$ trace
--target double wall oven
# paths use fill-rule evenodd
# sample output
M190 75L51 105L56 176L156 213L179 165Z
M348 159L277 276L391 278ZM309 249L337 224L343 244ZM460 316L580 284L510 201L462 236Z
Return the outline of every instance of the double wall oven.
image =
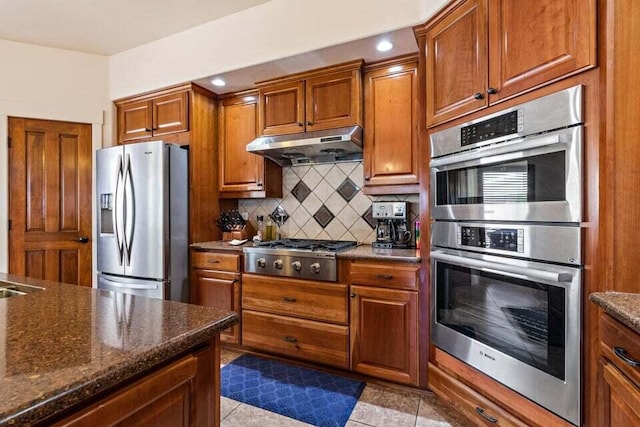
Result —
M519 393L576 425L580 423L581 254L583 113L582 108L582 86L576 86L431 135L431 215L432 219L431 250L431 325L432 341L437 347L476 368Z

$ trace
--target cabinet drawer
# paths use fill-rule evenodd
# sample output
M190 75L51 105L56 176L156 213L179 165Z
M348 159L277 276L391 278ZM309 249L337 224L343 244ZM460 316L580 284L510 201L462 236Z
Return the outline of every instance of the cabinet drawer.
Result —
M345 324L347 323L347 286L340 284L325 284L314 282L309 282L291 279L267 277L244 274L243 278L242 307L284 315Z
M350 267L350 283L385 287L417 290L418 286L418 273L420 268L420 264L396 263L386 262L380 263L353 261Z
M242 336L243 345L250 346L266 351L348 369L348 327L307 320L244 310L242 316L243 327Z
M600 319L600 326L601 348L602 354L608 359L635 383L640 388L640 367L634 366L630 363L625 362L624 358L640 361L640 336L608 315L603 314Z
M217 270L239 272L239 261L240 255L236 254L226 254L211 252L206 252L192 251L191 262L192 268L200 268L212 270Z

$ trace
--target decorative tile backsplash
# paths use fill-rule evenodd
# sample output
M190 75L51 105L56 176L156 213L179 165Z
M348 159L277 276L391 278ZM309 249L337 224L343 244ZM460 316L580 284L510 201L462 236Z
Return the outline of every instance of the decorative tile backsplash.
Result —
M283 199L270 198L264 199L239 199L238 211L248 213L250 222L256 228L258 215L271 218L274 224L284 221L279 230L283 238L303 238L341 240L354 240L365 243L375 242L375 222L371 215L371 205L373 201L407 201L412 230L413 224L419 215L418 195L367 196L361 190L363 183L363 162L348 162L344 163L284 167L283 172Z

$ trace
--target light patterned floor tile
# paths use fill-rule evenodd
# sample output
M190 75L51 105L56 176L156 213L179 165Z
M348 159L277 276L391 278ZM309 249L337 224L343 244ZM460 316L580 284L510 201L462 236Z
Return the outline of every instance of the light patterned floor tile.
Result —
M234 410L241 404L241 402L221 396L220 405L220 419L223 420Z
M362 394L349 419L358 422L367 424L371 426L378 427L394 426L395 427L413 427L416 421L420 398L419 396L411 393L375 385L368 384Z
M245 404L241 404L221 422L221 426L226 427L298 427L311 426L309 424L252 406Z

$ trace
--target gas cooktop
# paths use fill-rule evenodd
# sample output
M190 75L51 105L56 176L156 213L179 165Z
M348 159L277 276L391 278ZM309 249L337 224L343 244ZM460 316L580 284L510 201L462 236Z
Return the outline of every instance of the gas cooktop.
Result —
M282 240L266 241L257 243L253 246L261 248L288 249L317 251L338 252L357 246L357 241L338 241L326 240L304 239L280 239Z

